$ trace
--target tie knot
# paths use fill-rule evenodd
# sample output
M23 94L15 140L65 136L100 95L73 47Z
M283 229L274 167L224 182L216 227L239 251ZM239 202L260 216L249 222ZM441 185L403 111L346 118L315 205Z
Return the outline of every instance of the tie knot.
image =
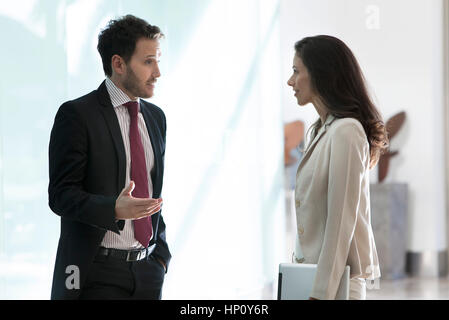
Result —
M128 111L132 117L133 117L137 116L138 112L139 103L136 101L131 101L127 102L123 105L127 107Z

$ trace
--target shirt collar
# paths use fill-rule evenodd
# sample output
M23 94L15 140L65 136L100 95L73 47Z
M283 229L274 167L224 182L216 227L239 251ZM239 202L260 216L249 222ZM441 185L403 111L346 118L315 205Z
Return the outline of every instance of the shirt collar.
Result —
M321 127L324 127L329 126L333 121L335 118L336 117L331 114L328 114L324 123L324 126Z
M328 114L326 117L325 121L323 126L322 124L318 131L316 135L314 136L316 137L322 133L322 132L327 130L327 129L332 123L336 118L332 114Z
M335 116L329 113L328 113L326 117L326 120L324 120L324 125L323 125L320 127L324 129L326 127L327 127L335 120Z
M117 87L111 79L107 77L105 81L108 93L109 93L113 107L118 107L123 105L127 102L132 101L127 94L123 92L120 88ZM137 102L139 103L139 108L140 106L140 98L137 98Z

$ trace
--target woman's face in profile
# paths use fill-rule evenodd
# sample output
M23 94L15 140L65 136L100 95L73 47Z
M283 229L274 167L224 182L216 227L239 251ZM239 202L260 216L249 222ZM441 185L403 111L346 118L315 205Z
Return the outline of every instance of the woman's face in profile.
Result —
M293 72L292 76L288 79L288 85L292 87L295 93L294 95L296 98L299 105L302 106L312 102L314 96L310 80L309 74L300 57L299 57L295 53L293 61Z

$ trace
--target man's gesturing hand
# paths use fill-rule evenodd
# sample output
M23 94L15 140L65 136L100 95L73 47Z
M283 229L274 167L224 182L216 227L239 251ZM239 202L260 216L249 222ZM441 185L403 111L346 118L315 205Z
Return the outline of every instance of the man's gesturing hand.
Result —
M147 198L134 198L131 194L134 189L135 185L133 181L130 181L130 184L123 189L120 194L116 201L115 206L115 211L116 219L121 220L133 220L143 218L151 215L158 212L161 208L162 204L162 198L157 199Z

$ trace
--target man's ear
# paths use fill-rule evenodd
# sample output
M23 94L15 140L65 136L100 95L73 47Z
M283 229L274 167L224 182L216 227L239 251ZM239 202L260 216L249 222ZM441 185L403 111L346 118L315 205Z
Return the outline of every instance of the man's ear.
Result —
M112 71L119 75L123 75L126 71L126 64L123 58L116 54L117 55L113 55L111 59L111 63Z

